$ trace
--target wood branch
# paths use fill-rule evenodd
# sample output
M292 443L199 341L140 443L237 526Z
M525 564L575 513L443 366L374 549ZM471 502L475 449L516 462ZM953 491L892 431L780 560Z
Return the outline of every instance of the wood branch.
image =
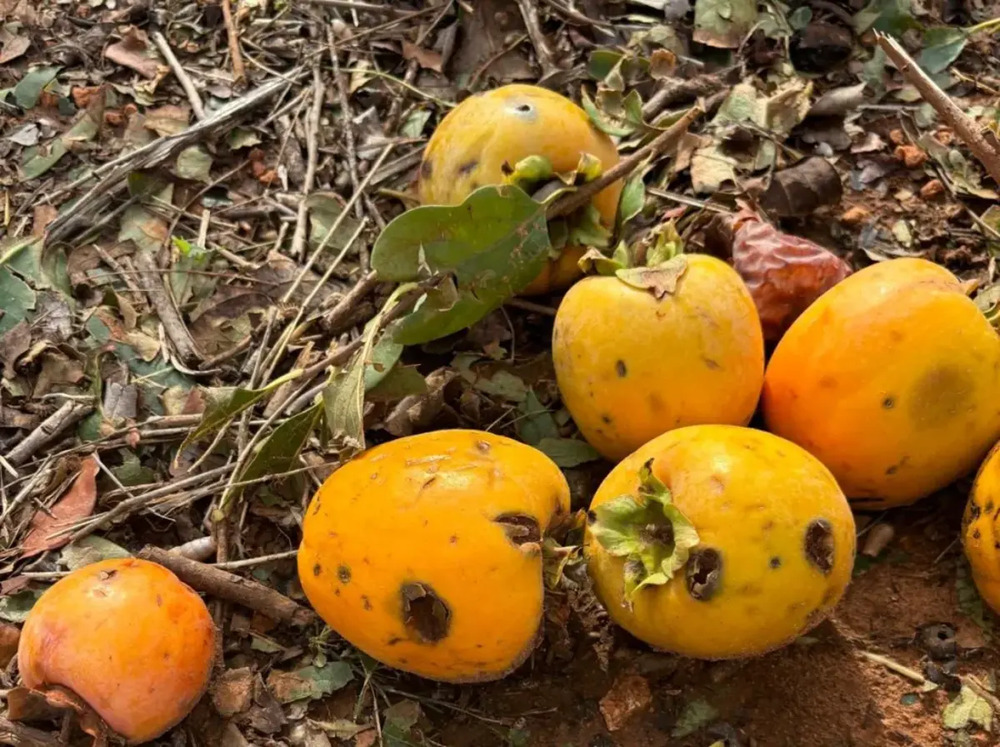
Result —
M134 256L134 263L145 290L155 311L178 355L185 364L192 365L201 360L202 355L184 323L180 313L165 286L166 276L162 276L151 253L140 249Z
M703 110L697 105L690 109L676 122L647 144L627 157L596 179L583 185L575 191L555 201L548 209L546 215L550 219L567 215L588 203L593 196L610 184L629 175L646 159L655 157L675 146L687 131L693 121L699 117Z
M234 81L237 85L241 84L245 79L245 68L241 52L238 33L232 11L230 0L222 0L222 6L224 23L227 30L227 38L233 71Z
M72 400L65 403L45 420L6 455L7 461L16 466L23 464L42 448L52 443L66 430L73 426L94 409L93 403Z
M6 718L0 717L0 744L11 745L15 747L46 747L50 744L54 747L59 747L64 744L58 733L51 733L11 721Z
M1000 154L983 136L977 124L962 112L961 108L926 74L899 43L892 38L880 33L875 33L878 43L909 83L915 87L924 99L958 135L982 164L996 183L1000 185Z
M319 618L313 611L297 603L270 587L158 547L147 546L138 553L138 557L155 562L169 569L192 588L217 598L239 604L277 621L299 626L305 626L318 622Z
M204 104L191 79L183 68L171 49L165 36L159 31L154 31L151 35L152 40L165 59L184 91L192 107L193 113L198 120L203 120L205 116Z

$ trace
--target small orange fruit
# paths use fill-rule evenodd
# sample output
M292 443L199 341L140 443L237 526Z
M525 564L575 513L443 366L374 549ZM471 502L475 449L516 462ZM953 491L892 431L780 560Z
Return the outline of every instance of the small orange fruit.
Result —
M619 162L617 149L609 137L595 127L584 110L562 95L541 87L519 84L511 84L469 97L447 114L435 130L427 146L420 169L418 192L422 204L457 205L479 187L504 183L506 171L528 157L541 156L547 159L556 173L573 172L584 153L598 158L605 172ZM524 293L528 295L546 293L565 288L581 275L575 261L583 254L579 247L569 246L561 253L571 255L571 260L553 259L550 264ZM610 229L614 224L623 183L619 180L600 191L592 200L604 226Z
M371 449L334 472L315 495L303 521L303 539L298 556L299 577L306 596L327 624L359 649L390 666L436 680L458 682L495 680L506 675L523 662L537 643L543 609L541 538L554 519L569 510L569 488L559 469L543 452L508 438L476 430L444 430L402 438Z
M151 741L182 721L202 697L209 682L215 650L215 626L202 598L167 569L155 563L132 558L107 560L84 566L50 586L30 611L19 641L18 666L26 686L36 689L55 684L75 692L114 730L135 745Z
M962 525L962 535L963 547L970 566L974 583L983 599L994 612L1000 613L1000 443L994 447L978 470L964 513Z

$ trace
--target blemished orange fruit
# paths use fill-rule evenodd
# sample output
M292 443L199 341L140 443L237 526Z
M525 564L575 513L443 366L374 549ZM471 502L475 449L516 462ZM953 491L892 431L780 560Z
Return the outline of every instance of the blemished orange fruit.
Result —
M298 557L299 576L305 595L327 624L357 648L392 667L446 683L497 680L517 668L535 648L541 625L544 593L541 539L553 520L569 511L569 488L559 468L543 452L508 438L476 430L444 430L401 438L371 449L331 474L313 498L303 522L303 538Z
M670 259L669 266L681 270L674 289L660 298L648 290L636 287L614 276L588 277L575 284L562 299L555 321L551 351L562 400L587 441L607 459L619 460L656 436L674 428L707 423L746 425L757 406L764 373L764 337L754 302L738 274L723 261L703 254L686 254Z
M815 301L790 327L774 351L765 375L762 406L768 429L806 448L828 466L856 508L882 508L908 504L935 492L971 471L1000 437L1000 342L994 329L949 270L923 259L899 258L872 265L843 280Z
M962 539L964 551L969 563L974 583L983 599L992 610L1000 615L1000 443L991 451L979 469L964 511L962 526Z
M750 428L725 425L699 425L673 430L654 439L616 466L599 487L591 503L585 543L588 566L597 594L613 620L641 640L660 649L695 658L720 659L759 655L789 643L823 620L840 600L851 578L856 543L854 519L846 499L830 472L804 449L771 434Z
M18 664L25 686L36 689L57 684L75 692L115 731L135 745L151 741L181 722L199 701L208 686L215 653L215 626L202 598L167 569L153 562L130 558L106 560L79 568L50 587L30 611L19 639Z
M566 97L542 87L512 84L470 96L447 114L432 134L422 161L417 189L422 204L452 205L460 203L479 187L504 183L506 169L531 156L545 156L557 173L573 172L584 153L596 157L606 171L619 162L617 148L608 136L595 127L584 110ZM581 273L575 262L584 253L578 246L567 246L522 294L527 295L543 294L568 287ZM591 200L606 227L613 227L623 183L619 180L604 188ZM563 255L570 255L570 261L562 261Z

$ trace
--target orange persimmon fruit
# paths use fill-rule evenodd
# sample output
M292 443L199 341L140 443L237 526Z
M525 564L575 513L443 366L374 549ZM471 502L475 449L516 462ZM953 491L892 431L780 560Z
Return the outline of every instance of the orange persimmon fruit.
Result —
M18 664L25 686L35 689L59 685L79 695L113 730L135 745L153 740L183 720L199 701L208 686L215 653L215 625L201 597L166 568L148 561L129 558L101 561L79 568L50 587L30 611L19 640Z
M430 137L420 168L416 193L423 204L455 205L481 186L503 184L506 176L517 163L533 155L546 158L556 173L572 172L585 154L598 159L605 172L619 162L617 148L608 136L596 128L584 110L569 99L553 91L533 85L511 84L471 96L446 115ZM523 294L536 295L564 289L582 274L576 263L584 251L579 246L566 246L558 258L553 258ZM606 229L614 225L623 182L619 180L601 190L592 200Z
M443 430L401 438L373 448L333 472L315 495L303 520L303 539L298 556L299 577L306 597L329 626L359 649L390 666L431 679L450 682L499 680L522 663L536 645L543 613L542 537L555 518L569 511L569 488L559 468L541 451L508 438L476 430Z

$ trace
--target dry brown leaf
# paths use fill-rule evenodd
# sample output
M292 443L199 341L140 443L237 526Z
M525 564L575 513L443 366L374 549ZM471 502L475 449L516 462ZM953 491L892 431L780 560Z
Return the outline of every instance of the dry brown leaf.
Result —
M27 37L15 36L6 43L0 53L0 64L5 64L22 55L26 52L30 45L30 39Z
M79 473L67 493L61 498L47 511L39 510L32 519L30 531L23 544L22 558L30 557L45 551L61 547L69 542L70 534L65 534L55 538L50 535L92 514L96 503L96 478L98 470L98 463L95 457L89 457L82 462Z
M423 48L403 39L402 46L402 53L404 58L408 60L415 60L419 63L421 67L432 70L436 72L442 72L442 55L435 51Z
M173 105L165 105L146 112L143 125L146 129L151 130L162 136L168 136L177 134L188 128L191 113L188 107Z
M20 634L20 630L17 626L5 623L0 623L0 667L5 669L11 660L17 652Z
M18 359L31 348L31 327L26 321L22 320L0 337L0 363L3 363L3 378L12 379L16 376L15 365Z
M147 36L144 32L138 29L130 29L120 42L108 46L104 53L105 57L116 63L130 68L151 79L156 78L158 73L159 63L154 51L150 48Z

